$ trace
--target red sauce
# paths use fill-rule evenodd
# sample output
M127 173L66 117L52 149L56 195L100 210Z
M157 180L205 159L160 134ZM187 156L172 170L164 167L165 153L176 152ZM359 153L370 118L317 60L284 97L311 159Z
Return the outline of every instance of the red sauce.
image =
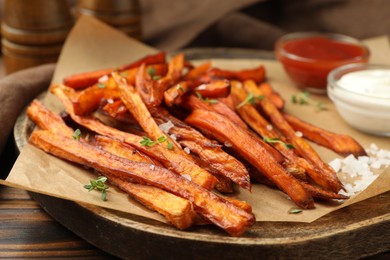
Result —
M368 58L367 51L364 47L352 43L339 41L319 36L313 36L315 37L296 39L287 41L281 46L282 50L277 51L277 57L283 64L285 69L292 79L302 86L305 87L321 89L325 89L327 84L327 75L331 70L344 64L360 62L367 62Z

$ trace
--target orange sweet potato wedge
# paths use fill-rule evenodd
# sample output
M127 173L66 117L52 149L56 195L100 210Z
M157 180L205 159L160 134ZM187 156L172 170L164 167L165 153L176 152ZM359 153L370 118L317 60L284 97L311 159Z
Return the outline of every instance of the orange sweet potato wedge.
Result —
M265 79L265 70L264 66L258 66L258 67L251 69L246 69L237 71L229 70L224 70L217 68L211 68L211 69L207 71L207 76L208 75L215 78L221 78L231 80L237 80L242 81L249 80L253 80L257 83L262 83Z
M72 99L74 110L77 115L84 115L89 114L96 110L99 106L103 98L104 99L115 99L119 98L119 93L116 88L116 83L112 77L107 77L107 79L103 82L95 84L76 93Z
M164 93L164 103L169 107L170 107L180 102L182 96L189 92L194 88L193 85L194 83L190 81L182 81L177 84L167 89Z
M264 147L267 144L262 144L260 140L255 138L248 134L248 131L239 127L223 116L211 111L196 109L185 120L187 123L206 132L217 140L222 143L230 143L232 148L269 179L280 189L290 196L290 197L299 207L306 208L314 208L314 201L310 194L306 191L297 179L296 179L285 170Z
M179 105L191 111L197 109L202 109L207 110L214 111L225 116L241 127L247 130L247 126L243 120L228 106L222 102L217 101L219 100L211 99L205 99L200 96L188 95L184 96L183 96L181 101Z
M366 155L364 148L354 139L348 135L338 134L329 131L313 125L302 120L298 118L288 114L283 114L288 123L297 131L303 132L303 137L309 140L327 148L343 156L346 156L351 154L357 157Z
M194 92L198 93L204 98L218 98L227 97L230 93L230 81L226 80L213 80L208 83L205 83L198 86L194 88Z
M73 136L74 130L66 125L61 117L57 114L52 111L47 109L39 100L35 99L30 103L27 109L27 115L39 128L44 129L50 129L53 133L66 136L71 137Z
M128 182L120 178L112 176L108 178L110 182L125 192L129 194L149 209L156 211L162 215L174 226L180 229L185 229L193 225L196 217L196 213L191 203L186 199L177 196L156 187Z
M84 142L80 142L71 138L56 135L42 130L33 132L29 140L32 144L46 152L63 159L85 166L90 167L107 176L149 185L165 190L192 202L197 213L208 219L208 220L227 231L231 236L238 236L244 233L248 228L254 224L255 220L254 216L224 199L186 179L164 168L156 166L152 169L150 164L131 161L101 150Z
M117 68L110 68L87 72L71 75L63 79L63 84L69 87L76 89L84 88L92 85L98 82L99 78L109 74L114 71L120 71L127 70L132 68L139 67L142 63L147 65L152 64L158 64L165 63L166 56L166 52L159 52L159 53L146 56L136 61L126 65L123 65Z
M181 229L187 228L193 224L196 214L191 203L187 200L179 197L155 187L131 183L125 180L111 176L108 180L149 208L158 212L163 215L175 226ZM28 109L28 115L41 129L48 130L55 135L68 137L72 136L73 130L65 125L64 121L59 116L42 105L39 101L34 100ZM95 136L96 143L99 148L110 152L115 155L135 161L149 163L155 165L160 165L147 156L141 153L130 146L113 139L101 136Z
M194 80L199 79L202 75L206 74L206 73L211 67L211 62L205 62L193 68L187 72L184 76L185 79L188 80Z
M276 126L284 135L287 138L288 142L292 144L298 153L310 163L313 165L316 170L314 171L307 171L312 180L325 189L327 189L337 193L337 192L343 188L343 186L341 182L338 178L335 172L329 165L322 161L322 160L316 151L302 138L296 135L295 130L290 126L281 113L272 102L265 97L261 100L256 101L261 107L264 112L270 119L274 126ZM255 92L258 88L253 81L245 81L244 86L248 92Z
M133 134L127 133L106 125L94 118L85 116L79 116L74 113L72 104L68 96L69 93L75 90L62 85L53 85L50 90L59 98L64 105L67 112L75 122L98 134L117 139L132 146L163 164L166 168L170 169L178 174L183 175L185 174L190 176L192 181L207 189L212 189L218 181L215 177L205 170L201 168L188 158L169 149L164 145L157 143L150 145L143 145L144 138Z
M279 110L283 110L285 103L284 99L274 90L268 82L263 82L259 84L258 87L263 95L267 96L267 97Z

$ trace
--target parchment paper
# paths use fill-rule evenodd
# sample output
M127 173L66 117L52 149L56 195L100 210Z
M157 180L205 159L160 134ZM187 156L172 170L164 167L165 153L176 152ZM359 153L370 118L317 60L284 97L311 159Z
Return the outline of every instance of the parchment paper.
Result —
M126 212L166 222L162 216L147 209L120 191L113 188L108 189L108 202L101 201L99 192L89 192L82 187L91 180L97 178L95 174L81 167L49 155L31 145L27 144L21 153L7 179L0 182L3 184L57 197ZM60 83L63 77L75 73L122 65L138 59L157 50L129 38L123 34L90 17L81 17L71 32L63 48L53 79L52 83ZM317 101L322 101L328 107L328 111L318 111L315 107L294 105L290 101L291 96L299 91L288 78L278 62L267 60L234 60L214 59L213 64L217 67L231 69L251 68L262 64L266 67L267 77L271 84L286 100L286 111L316 125L330 130L334 132L350 134L366 148L373 142L381 148L390 149L390 138L367 135L357 131L348 126L338 115L330 100L325 96L312 96ZM390 190L390 168L380 170L381 174L366 190L341 204L336 202L328 203L316 202L316 208L312 210L306 210L299 214L288 214L289 209L297 207L283 193L261 185L254 184L251 192L240 190L236 197L252 204L257 221L280 221L311 222L333 211ZM367 41L372 53L372 63L384 63L390 60L389 42L385 36ZM48 94L45 99L45 104L50 108L56 111L61 111L62 107L54 95ZM329 162L338 156L334 153L321 147L313 145L324 160Z

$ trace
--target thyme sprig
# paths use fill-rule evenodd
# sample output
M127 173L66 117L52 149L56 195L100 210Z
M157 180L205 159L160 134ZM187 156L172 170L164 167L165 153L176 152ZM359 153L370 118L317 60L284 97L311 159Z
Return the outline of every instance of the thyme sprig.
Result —
M197 96L201 101L211 104L217 104L218 102L218 100L214 99L209 99L208 97L204 98L200 92L197 91L195 92Z
M76 129L73 134L72 136L74 140L75 140L79 141L81 137L81 130L80 129Z
M167 148L170 150L174 149L173 148L173 144L172 143L168 141L167 137L165 135L161 135L163 136L158 137L156 141L151 140L149 137L143 136L141 137L143 138L140 142L140 144L147 147L151 147L158 143L162 143L167 142Z
M89 192L93 190L96 190L101 192L101 199L104 201L108 200L107 199L107 191L109 188L109 186L104 183L107 181L107 178L103 176L99 176L96 180L90 180L90 184L84 185L84 188L88 190Z
M310 93L306 91L302 92L300 92L296 94L291 97L291 100L293 104L304 105L313 105L317 107L319 111L327 110L327 108L323 102L319 101L317 102L312 99Z
M249 103L251 104L255 104L256 100L261 100L265 97L263 95L253 96L255 95L251 92L249 92L245 100L244 100L239 104L236 106L236 109L238 109Z
M279 143L283 144L286 148L292 149L295 148L292 144L288 143L286 143L282 141L278 138L274 137L270 138L263 138L263 141L267 143Z

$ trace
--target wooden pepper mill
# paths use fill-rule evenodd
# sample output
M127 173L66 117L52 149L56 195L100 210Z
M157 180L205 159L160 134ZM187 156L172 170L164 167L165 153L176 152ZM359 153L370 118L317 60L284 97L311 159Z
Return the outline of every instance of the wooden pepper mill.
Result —
M140 40L142 36L141 23L141 13L139 4L138 0L111 0L109 1L105 0L78 0L76 15L85 15L92 16L123 32L128 35L132 37Z
M23 0L5 0L3 10L3 18L1 26L2 38L2 51L6 74L8 74L26 68L46 63L56 62L60 53L63 44L73 24L73 20L67 0L31 0L27 1Z

